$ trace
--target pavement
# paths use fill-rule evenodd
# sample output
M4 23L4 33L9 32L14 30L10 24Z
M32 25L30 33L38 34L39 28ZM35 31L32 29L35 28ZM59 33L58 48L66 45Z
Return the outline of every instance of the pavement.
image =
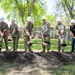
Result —
M24 52L24 49L17 49L17 52ZM33 52L41 52L43 50L33 50ZM7 51L4 49L2 49L2 51ZM52 51L58 51L56 50L49 50ZM12 49L9 51L14 51Z

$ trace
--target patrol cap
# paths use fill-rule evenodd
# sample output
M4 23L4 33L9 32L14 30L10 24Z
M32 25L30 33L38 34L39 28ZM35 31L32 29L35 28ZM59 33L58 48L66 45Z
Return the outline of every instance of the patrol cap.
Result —
M69 22L71 23L75 23L75 20L73 19Z
M32 19L29 15L27 18L27 21L31 21L32 23Z
M42 20L45 20L46 18L46 16L42 16Z
M4 17L0 17L0 21L4 21Z
M56 21L61 21L61 18L59 17L57 17Z

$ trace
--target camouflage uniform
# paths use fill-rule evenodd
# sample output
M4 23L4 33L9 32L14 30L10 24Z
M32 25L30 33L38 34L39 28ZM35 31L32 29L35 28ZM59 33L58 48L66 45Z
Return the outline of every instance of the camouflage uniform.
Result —
M15 25L10 25L10 29L11 35L13 42L13 51L17 51L19 38L20 38L20 33L18 29L18 25L14 24Z
M33 23L31 22L27 22L27 23L24 28L23 34L24 40L24 44L25 50L27 53L27 49L31 52L32 51L31 48L31 42L30 44L31 38L30 39L33 27Z
M47 52L49 52L50 49L50 24L46 22L46 23L44 23L42 24L42 32L41 33L42 33L42 42L44 42L42 43L43 50L45 52L45 47L47 46ZM44 45L43 43L45 43ZM45 45L46 44L46 45Z
M8 50L8 27L7 23L3 22L1 23L0 24L0 30L2 35L3 33L3 37L1 36L0 35L1 38L5 38L4 39L6 50L7 52ZM1 45L0 49L1 49L2 45L2 39L0 42L1 42L0 47Z
M64 51L64 47L66 46L62 46L65 44L65 34L66 36L65 26L61 23L60 25L56 25L56 28L58 32L58 51L59 53L61 48L62 52Z

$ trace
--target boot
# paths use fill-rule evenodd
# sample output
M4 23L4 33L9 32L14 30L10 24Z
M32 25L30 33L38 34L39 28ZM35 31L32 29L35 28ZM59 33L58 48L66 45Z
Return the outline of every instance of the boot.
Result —
M60 53L60 50L58 50L58 53Z
M49 53L49 50L47 50L47 53Z
M14 49L13 52L17 52L17 49Z
M64 50L62 50L62 53L64 53Z
M28 51L31 53L33 53L33 51L31 50Z
M25 50L25 53L27 53L27 50Z

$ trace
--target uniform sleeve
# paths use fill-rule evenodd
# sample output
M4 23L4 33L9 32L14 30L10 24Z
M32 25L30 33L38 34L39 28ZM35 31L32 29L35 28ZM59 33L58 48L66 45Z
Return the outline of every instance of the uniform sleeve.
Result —
M65 33L64 33L66 37L66 27L64 25L64 29Z
M56 24L56 29L58 29L58 26Z
M32 22L32 27L31 31L33 31L34 25Z
M15 25L15 30L18 31L18 25Z
M48 23L48 33L50 30L50 23Z
M10 33L12 33L11 24L10 26Z
M5 29L8 30L8 24L6 22L4 29L5 31Z
M8 28L8 24L4 22L2 29L2 32L5 32L3 33L7 32Z
M32 24L32 28L34 28L34 24Z

